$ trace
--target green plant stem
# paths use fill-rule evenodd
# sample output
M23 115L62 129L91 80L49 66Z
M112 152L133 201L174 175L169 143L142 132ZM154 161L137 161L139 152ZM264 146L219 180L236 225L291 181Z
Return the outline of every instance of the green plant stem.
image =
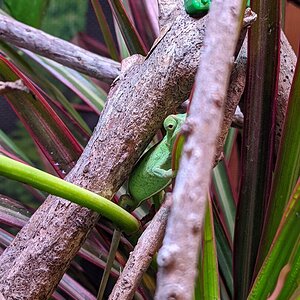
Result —
M125 210L116 204L105 198L92 192L68 182L42 171L9 158L2 155L0 155L0 175L28 184L36 188L78 204L93 210L112 221L117 227L129 233L137 231L139 228L139 224L138 220Z

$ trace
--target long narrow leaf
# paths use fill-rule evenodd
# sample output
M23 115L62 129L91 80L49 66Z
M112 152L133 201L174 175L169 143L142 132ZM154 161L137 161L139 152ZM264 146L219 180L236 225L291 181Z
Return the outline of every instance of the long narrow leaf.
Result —
M60 90L57 88L53 82L49 80L47 76L50 70L47 70L47 64L43 66L38 65L34 60L40 56L29 51L25 50L16 49L12 47L1 41L0 42L0 48L7 56L11 58L16 66L32 80L42 89L47 92L48 98L52 98L60 102L64 110L68 113L68 119L72 118L72 123L76 123L79 125L79 129L85 134L90 134L90 129L82 118L73 107L67 100ZM80 92L76 88L76 86L81 84L80 78L77 80L75 85L68 81L68 77L63 79L66 81L60 80L65 84L78 96L84 101L89 104L91 103L88 92L85 96L84 91ZM64 76L59 74L57 77L58 81L59 79ZM61 68L66 68L67 71L69 69L61 65L60 64ZM53 76L56 76L55 71ZM47 61L51 61L46 59L45 59Z
M143 42L127 14L123 4L121 0L108 0L114 15L118 23L123 36L127 46L130 52L130 54L138 54L145 55L147 54L147 50L143 43Z
M85 102L90 106L98 113L103 109L107 94L107 93L95 84L89 79L85 76L76 71L62 65L49 59L41 57L32 53L29 50L24 52L33 59L40 64L54 76L68 87Z
M119 55L109 27L104 13L101 6L99 2L99 0L91 0L92 5L94 9L97 20L102 32L104 40L110 54L111 58L117 61L119 60Z
M114 26L116 34L118 46L119 47L121 59L122 59L126 58L130 56L130 52L125 42L125 39L123 37L118 24L115 17L114 18Z
M233 268L232 249L230 242L224 230L221 222L219 218L217 210L214 204L214 227L216 238L216 243L219 269L223 279L223 283L227 290L229 295L233 298L233 277L232 270Z
M203 244L202 251L200 256L201 262L201 267L199 270L199 274L200 288L196 294L195 292L195 299L220 299L219 276L218 272L217 253L216 246L215 242L216 242L214 231L213 218L213 214L211 200L209 198L206 214L204 226Z
M0 54L0 78L4 81L15 81L21 78L26 86L30 89L31 93L29 93L22 91L14 91L7 94L6 96L13 108L28 130L44 154L62 178L74 165L82 150L81 146L77 142L68 129L51 108L27 77L23 74L11 63Z
M241 191L237 211L234 248L234 267L235 299L245 299L250 289L264 220L264 216L271 185L273 162L273 147L277 85L279 57L280 11L280 0L255 0L250 2L252 9L258 14L258 18L250 30L248 42L248 63L247 86L245 104L245 118L242 153Z
M269 252L256 279L248 299L253 300L265 299L273 292L281 270L288 264L289 264L292 269L294 264L295 270L299 275L299 265L300 231L300 220L299 216L300 208L300 179L299 179L291 198L284 213L281 223ZM293 280L285 281L285 287L290 297L298 285L299 277L293 275ZM294 252L297 255L293 255Z
M283 288L282 288L278 297L276 300L280 300L291 299L293 294L300 286L299 277L300 279L300 248L299 244L300 242L298 239L298 247L296 248L296 252L293 258L289 263L291 265L289 273L287 275ZM298 297L300 297L300 293L298 293Z
M12 152L19 156L21 158L28 163L31 163L30 160L24 152L11 140L9 136L7 136L0 128L0 144L3 148Z
M21 205L16 201L6 196L0 194L0 223L3 223L13 227L21 228L28 222L30 215L24 206Z
M224 161L221 161L213 170L212 182L213 182L214 189L217 195L218 203L220 207L221 213L224 218L227 229L230 235L231 240L233 241L234 230L235 216L236 210L235 203L231 187L226 168Z
M146 1L142 1L128 0L130 7L137 30L142 38L148 49L150 49L153 43L156 38L156 34L153 28L152 23L150 20L148 13Z
M283 131L282 139L280 145L274 174L274 178L266 220L259 259L257 267L259 267L267 254L278 227L287 202L291 194L297 180L300 175L300 111L300 59L298 58L296 69L291 90Z

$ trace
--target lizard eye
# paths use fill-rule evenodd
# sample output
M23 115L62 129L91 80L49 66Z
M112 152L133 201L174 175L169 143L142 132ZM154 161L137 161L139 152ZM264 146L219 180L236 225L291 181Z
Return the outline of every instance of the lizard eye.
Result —
M172 116L168 116L165 120L164 125L165 130L171 132L175 130L177 123L176 119Z

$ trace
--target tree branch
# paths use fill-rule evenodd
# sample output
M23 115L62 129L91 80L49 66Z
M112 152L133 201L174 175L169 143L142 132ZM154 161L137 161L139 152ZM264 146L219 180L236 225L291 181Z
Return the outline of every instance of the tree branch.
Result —
M154 134L161 125L166 116L175 112L178 105L188 97L193 83L198 64L203 38L206 19L196 20L189 17L184 13L178 17L169 30L144 61L131 67L124 76L115 82L111 89L104 109L92 137L74 168L67 176L66 180L98 193L107 198L111 198L129 174L133 166ZM90 210L83 208L57 197L49 196L46 200L30 219L0 258L0 292L8 299L18 298L21 294L23 299L45 299L49 297L85 239L87 234L94 225L98 219L98 215Z
M169 26L173 21L174 17L179 13L175 12L178 11L183 10L183 0L157 0L158 6L159 15L158 19L160 28L161 29L164 27Z
M166 201L163 208L166 213L165 213L160 210L152 221L150 226L147 227L127 262L125 267L117 281L111 294L109 299L130 300L133 296L144 273L147 269L154 255L158 250L161 245L162 235L165 232L168 207L171 201L171 194L169 194L170 200ZM230 111L227 115L227 121L223 120L223 129L227 127L227 123L230 117L232 110L242 95L245 85L247 61L246 52L246 43L242 49L242 53L238 58L235 64L232 72L230 85L228 90L225 111ZM223 140L220 135L220 142ZM157 227L159 223L159 229Z
M206 208L206 200L214 155L216 148L216 141L220 131L223 114L223 108L232 65L232 60L240 32L240 18L242 11L242 1L238 0L227 2L220 0L214 0L211 4L205 39L205 45L195 82L201 84L196 84L188 118L183 129L186 135L186 140L183 151L173 193L173 202L162 247L159 252L157 261L159 266L157 281L156 299L192 299L194 292L194 284L197 272L198 254L201 241L201 234ZM191 177L186 174L193 174Z
M132 299L137 288L152 259L154 255L158 250L161 245L167 222L167 219L171 205L171 195L168 195L165 201L149 225L139 239L134 251L131 253L126 265L112 291L109 300L127 300Z
M106 82L110 83L119 75L120 69L120 64L110 59L99 56L68 42L45 33L42 31L26 25L11 18L1 14L0 23L0 39L19 47L24 48L60 63L85 74Z

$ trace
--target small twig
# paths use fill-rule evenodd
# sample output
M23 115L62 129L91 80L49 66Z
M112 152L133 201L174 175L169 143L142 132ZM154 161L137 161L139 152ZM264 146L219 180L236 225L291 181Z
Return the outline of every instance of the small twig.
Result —
M119 75L120 69L120 64L110 59L102 57L83 49L68 42L45 33L42 31L26 25L1 14L0 23L0 39L19 47L24 48L51 59L85 74L110 83Z
M216 145L216 141L220 130L223 114L223 107L233 61L232 60L240 32L240 20L242 5L242 1L236 0L228 2L221 0L214 0L211 4L204 43L204 48L195 82L206 83L204 84L196 84L192 102L190 108L190 114L183 128L187 136L173 193L173 203L167 226L163 245L159 252L157 261L159 266L157 281L156 299L192 299L194 292L194 284L197 271L199 248L201 244L201 232L203 225L206 208L206 197L209 185L210 177Z
M141 236L134 250L130 255L125 267L118 280L108 300L127 300L132 299L136 290L154 255L158 250L161 245L167 222L167 219L172 201L170 193L168 194L165 201L149 225Z
M0 95L4 95L9 92L16 91L22 91L28 93L30 92L28 88L24 84L22 80L20 79L13 82L4 82L0 81Z

